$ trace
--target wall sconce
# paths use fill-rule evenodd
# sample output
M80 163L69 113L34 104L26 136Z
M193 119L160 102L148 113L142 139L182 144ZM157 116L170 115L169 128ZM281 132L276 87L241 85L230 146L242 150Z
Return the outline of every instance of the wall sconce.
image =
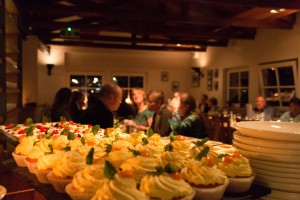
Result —
M51 72L54 66L54 64L46 64L46 65L48 72L49 77L51 74Z

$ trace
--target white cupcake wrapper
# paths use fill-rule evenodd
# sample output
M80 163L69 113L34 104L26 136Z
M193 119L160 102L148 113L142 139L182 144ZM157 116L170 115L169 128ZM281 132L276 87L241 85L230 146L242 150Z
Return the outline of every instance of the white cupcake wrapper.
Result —
M232 178L228 177L229 181L229 184L226 189L226 192L236 193L240 193L245 192L249 190L254 180L255 176L255 173L254 175L250 177L240 178Z
M210 188L201 188L193 187L193 188L195 191L195 195L194 199L209 200L218 200L222 199L224 193L227 186L229 182L227 182L224 184L216 187Z
M57 177L52 173L54 172L51 172L47 174L47 177L52 185L56 191L61 193L65 193L65 189L68 184L72 182L72 178L63 178Z
M35 174L36 175L38 180L39 180L39 182L46 184L51 184L47 176L47 174L51 172L52 170L53 169L43 170L38 170L37 168L37 164L34 164L33 167Z
M12 155L16 163L19 167L27 167L27 166L25 162L26 157L27 159L27 155L20 155L13 153L12 154Z
M73 188L73 184L71 183L69 183L66 187L65 189L66 193L70 196L72 200L90 200L95 194L96 193L90 192L79 192Z

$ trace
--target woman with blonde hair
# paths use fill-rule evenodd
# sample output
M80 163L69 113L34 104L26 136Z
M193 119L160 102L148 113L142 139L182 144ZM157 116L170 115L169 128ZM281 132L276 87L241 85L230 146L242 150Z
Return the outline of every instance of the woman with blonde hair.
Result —
M133 120L124 120L124 123L127 125L135 126L137 130L146 130L151 127L153 120L153 115L154 113L149 110L147 105L146 102L146 96L145 91L141 88L133 88L132 91L132 96L135 108L136 108L135 114Z

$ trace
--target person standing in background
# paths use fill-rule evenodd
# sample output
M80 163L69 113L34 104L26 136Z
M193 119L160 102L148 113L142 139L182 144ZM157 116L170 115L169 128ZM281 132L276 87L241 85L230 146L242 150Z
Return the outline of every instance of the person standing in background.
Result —
M295 97L291 99L289 103L289 111L285 112L280 118L279 120L285 122L300 122L300 99Z
M180 96L180 103L178 108L179 118L171 118L173 119L168 121L170 121L170 125L174 133L190 137L199 138L204 138L206 134L205 135L205 130L204 123L196 112L196 102L193 96L187 93L181 93Z
M72 93L70 89L68 88L62 88L56 93L55 97L54 102L51 109L51 119L53 122L57 122L60 121L61 117L65 117L66 120L71 120L70 108L70 104Z
M141 88L133 88L132 91L132 96L134 104L136 109L135 113L134 118L133 120L124 120L124 124L126 125L133 126L138 130L146 130L151 127L153 120L153 115L154 113L148 109L148 107L146 103L146 96L144 90Z
M82 124L100 125L100 128L108 128L113 127L114 123L114 120L113 111L116 111L119 107L121 103L122 99L122 90L117 84L113 83L109 83L103 85L99 93L94 94L97 98L92 101L94 101L92 105L88 107L88 108L84 113L81 120Z
M81 122L79 121L83 112L83 108L85 105L84 100L84 96L82 92L78 91L73 91L72 93L70 109L71 109L71 117L74 122L79 123Z
M205 94L203 94L201 98L201 101L198 107L200 113L207 113L209 111L209 107L207 102L208 100L208 96Z
M155 133L157 133L161 135L162 136L166 136L170 134L171 133L171 129L168 120L172 118L172 113L167 107L167 106L164 101L164 93L160 90L153 90L148 93L147 98L147 102L148 108L149 110L154 112L153 121L151 127Z
M266 101L264 97L262 96L258 96L256 99L256 106L253 110L251 115L253 120L264 121L271 121L274 115L274 109L271 108L266 105Z

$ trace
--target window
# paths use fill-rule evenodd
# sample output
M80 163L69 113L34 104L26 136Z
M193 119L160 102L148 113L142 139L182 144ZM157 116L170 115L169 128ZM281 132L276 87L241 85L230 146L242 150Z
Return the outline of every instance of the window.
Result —
M248 70L244 69L236 69L234 70L229 70L227 74L227 81L228 79L227 86L227 101L232 104L240 104L241 107L244 107L248 102L248 95L249 89L248 91L249 83L249 74Z
M285 61L279 61L268 63L261 64L260 73L263 92L268 104L272 106L278 106L282 107L289 106L289 101L295 94L295 88L296 90L295 84L296 64L296 60L289 60Z
M131 90L136 87L145 89L145 74L134 74L130 75L126 74L115 74L113 77L113 81L117 83L123 90L123 98L126 98L126 102L129 103L131 103L131 99L130 94L131 94Z
M85 94L85 99L87 99L88 95L95 92L100 91L102 84L102 76L100 75L84 74L71 74L70 77L69 83L72 90L78 90Z

